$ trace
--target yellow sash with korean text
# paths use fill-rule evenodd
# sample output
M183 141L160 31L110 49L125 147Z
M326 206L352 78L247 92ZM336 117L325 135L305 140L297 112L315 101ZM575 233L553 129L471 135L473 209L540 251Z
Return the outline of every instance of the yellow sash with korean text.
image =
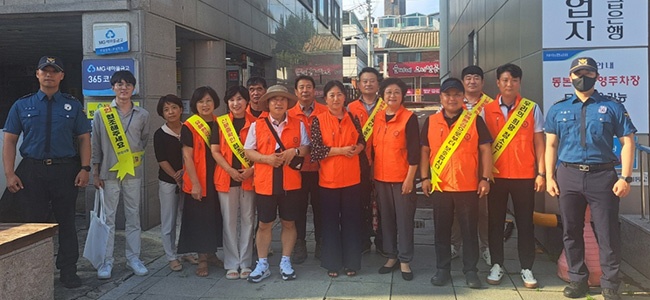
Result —
M127 174L135 176L135 168L136 166L134 160L136 154L132 153L125 133L120 120L115 111L111 106L102 107L100 112L110 140L111 140L111 144L116 154L118 162L108 170L111 171L117 171L117 178L122 181ZM141 162L140 155L136 155L138 156L137 162Z
M231 120L229 115L225 114L216 118L225 140L230 148L232 152L241 163L244 168L250 168L251 163L246 157L244 153L244 148Z
M201 137L205 142L208 147L210 147L210 141L211 129L209 125L207 124L203 118L196 114L194 115L193 115L189 118L187 120L192 127Z
M362 129L362 133L366 142L368 140L372 134L373 130L373 127L376 115L378 112L384 110L387 106L386 102L380 97L378 99L374 109L365 123Z
M476 105L471 109L474 110L478 110L479 113L483 111L483 107L493 101L493 99L485 94L482 94L481 98L479 100Z
M431 165L431 176L432 192L436 190L442 191L439 185L442 181L439 176L455 151L463 140L473 122L479 114L478 110L473 110L471 111L464 110L459 118L459 119L453 127L437 152Z
M492 150L493 162L497 161L503 153L506 148L513 139L516 134L521 127L524 121L533 110L535 105L534 102L523 97L515 109L516 110L500 131L495 139L495 141L492 145ZM493 173L500 173L497 169L493 167Z

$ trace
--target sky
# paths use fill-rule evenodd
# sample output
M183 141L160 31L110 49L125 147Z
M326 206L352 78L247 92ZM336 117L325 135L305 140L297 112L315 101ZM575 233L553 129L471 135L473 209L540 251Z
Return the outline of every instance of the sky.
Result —
M440 11L439 10L439 0L406 0L406 13L408 14L418 12L424 14L428 14ZM383 16L384 12L383 5L385 0L372 0L373 12L373 17ZM352 8L360 7L361 5L366 3L366 0L342 0L342 4L344 11ZM360 8L355 10L356 15L362 19L365 14L365 8L363 9Z

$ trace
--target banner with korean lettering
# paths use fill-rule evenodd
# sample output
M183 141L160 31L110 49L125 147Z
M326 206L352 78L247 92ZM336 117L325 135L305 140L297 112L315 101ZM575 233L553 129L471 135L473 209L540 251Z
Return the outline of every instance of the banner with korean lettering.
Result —
M543 48L569 48L573 47L582 48L615 46L613 47L648 46L648 0L543 0Z
M574 90L569 75L569 71L572 60L578 57L588 56L596 60L599 70L599 77L595 87L598 92L617 99L624 104L639 133L648 133L648 48L607 48L609 49L559 50L544 50L543 55L543 80L544 108L546 112L556 102L573 94Z
M389 77L440 77L440 65L439 61L434 61L432 62L411 62L393 63L389 63L387 66Z

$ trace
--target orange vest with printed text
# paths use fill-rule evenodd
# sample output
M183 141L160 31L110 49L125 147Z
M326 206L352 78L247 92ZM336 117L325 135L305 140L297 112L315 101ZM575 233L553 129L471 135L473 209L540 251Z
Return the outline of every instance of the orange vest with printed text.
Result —
M197 177L201 186L201 197L207 197L207 172L213 170L207 170L206 160L206 151L210 151L207 146L204 140L196 131L189 121L184 123L192 133L193 147L193 162L197 176ZM184 162L183 185L183 192L191 195L192 189L192 184L188 172L186 171L185 164L189 162ZM216 122L216 116L212 121ZM218 165L216 169L220 169Z
M301 108L299 104L293 105L295 106L288 110L289 115L302 121L306 128L308 134L311 138L311 125L314 118L318 115L324 112L328 112L328 107L315 101L314 102L314 108L312 112L309 117L305 115ZM319 162L311 162L311 156L309 152L305 154L305 159L301 169L302 172L317 172L319 169Z
M263 195L273 195L273 167L267 164L255 162L254 183L255 193ZM264 119L257 119L255 123L257 150L261 155L269 155L275 153L276 145L276 141L269 127ZM300 131L300 120L287 116L287 122L280 136L281 141L287 149L300 147L301 136ZM300 171L292 169L287 165L283 165L283 187L285 191L296 190L301 188L301 178Z
M534 145L534 127L535 123L534 116L534 111L531 111L513 138L497 161L494 162L494 166L500 173L494 173L494 178L521 179L534 179L537 173L536 168L536 159ZM496 140L499 133L516 110L515 109L521 101L521 96L518 96L512 108L508 113L508 119L505 118L502 112L498 101L494 101L484 107L485 122L492 137ZM500 95L497 95L496 99L500 99Z
M479 155L478 140L478 134L475 120L468 124L469 128L467 133L456 149L443 169L439 177L443 181L439 183L441 191L457 192L476 191L478 186L478 159ZM454 125L450 128L444 118L444 112L440 112L429 117L428 140L430 149L429 160L429 164L434 164L436 155L446 139Z
M344 155L331 156L326 157L320 161L319 177L319 186L332 189L347 187L360 183L360 171L359 156L348 157ZM350 116L346 113L341 121L329 112L325 112L317 116L319 123L324 146L333 147L345 147L357 144L360 134L357 130Z
M214 183L217 191L220 192L227 193L230 188L230 175L221 167L215 168ZM229 145L225 139L225 135L221 130L220 134L220 152L229 165L232 166L233 160L233 152ZM238 134L238 136L243 145L247 136L251 124L257 120L253 115L246 113L245 116L245 124ZM242 182L242 189L249 191L253 190L253 178L248 178ZM229 115L231 122L234 118L231 112ZM221 129L217 124L216 128Z
M406 178L409 166L407 155L406 124L413 113L402 106L391 120L387 122L385 110L376 114L373 130L373 137L372 142L374 154L374 178L379 181L385 182L398 183L404 182Z

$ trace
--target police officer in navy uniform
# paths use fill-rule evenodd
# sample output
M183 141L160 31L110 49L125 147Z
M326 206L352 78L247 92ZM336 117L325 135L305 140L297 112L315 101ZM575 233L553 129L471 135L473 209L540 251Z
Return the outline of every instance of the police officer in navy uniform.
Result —
M81 286L81 279L76 275L77 269L76 265L79 255L75 219L75 207L79 187L85 187L89 181L90 163L90 124L79 101L70 95L61 93L58 88L64 77L63 63L58 57L45 56L40 59L36 73L40 86L39 91L21 98L16 101L9 111L4 130L3 159L7 188L23 206L23 222L48 222L52 213L59 225L59 248L55 266L60 270L60 280L67 289ZM14 164L18 139L22 132L23 140L20 150L23 159L14 172ZM75 149L74 137L78 139L79 149Z
M564 290L564 296L570 298L584 297L589 290L588 283L589 272L584 261L584 246L583 233L585 210L589 204L600 253L600 263L603 274L600 280L604 300L621 299L617 291L620 285L619 272L621 249L619 221L619 198L629 195L634 151L634 134L636 130L624 106L620 103L598 93L594 88L599 74L596 62L591 57L582 57L574 60L571 65L570 74L575 91L574 95L553 105L548 112L545 125L546 137L546 168L547 192L552 196L559 196L559 205L563 226L563 240L567 260L570 283ZM612 150L615 135L621 142L621 177L614 168L620 161Z

